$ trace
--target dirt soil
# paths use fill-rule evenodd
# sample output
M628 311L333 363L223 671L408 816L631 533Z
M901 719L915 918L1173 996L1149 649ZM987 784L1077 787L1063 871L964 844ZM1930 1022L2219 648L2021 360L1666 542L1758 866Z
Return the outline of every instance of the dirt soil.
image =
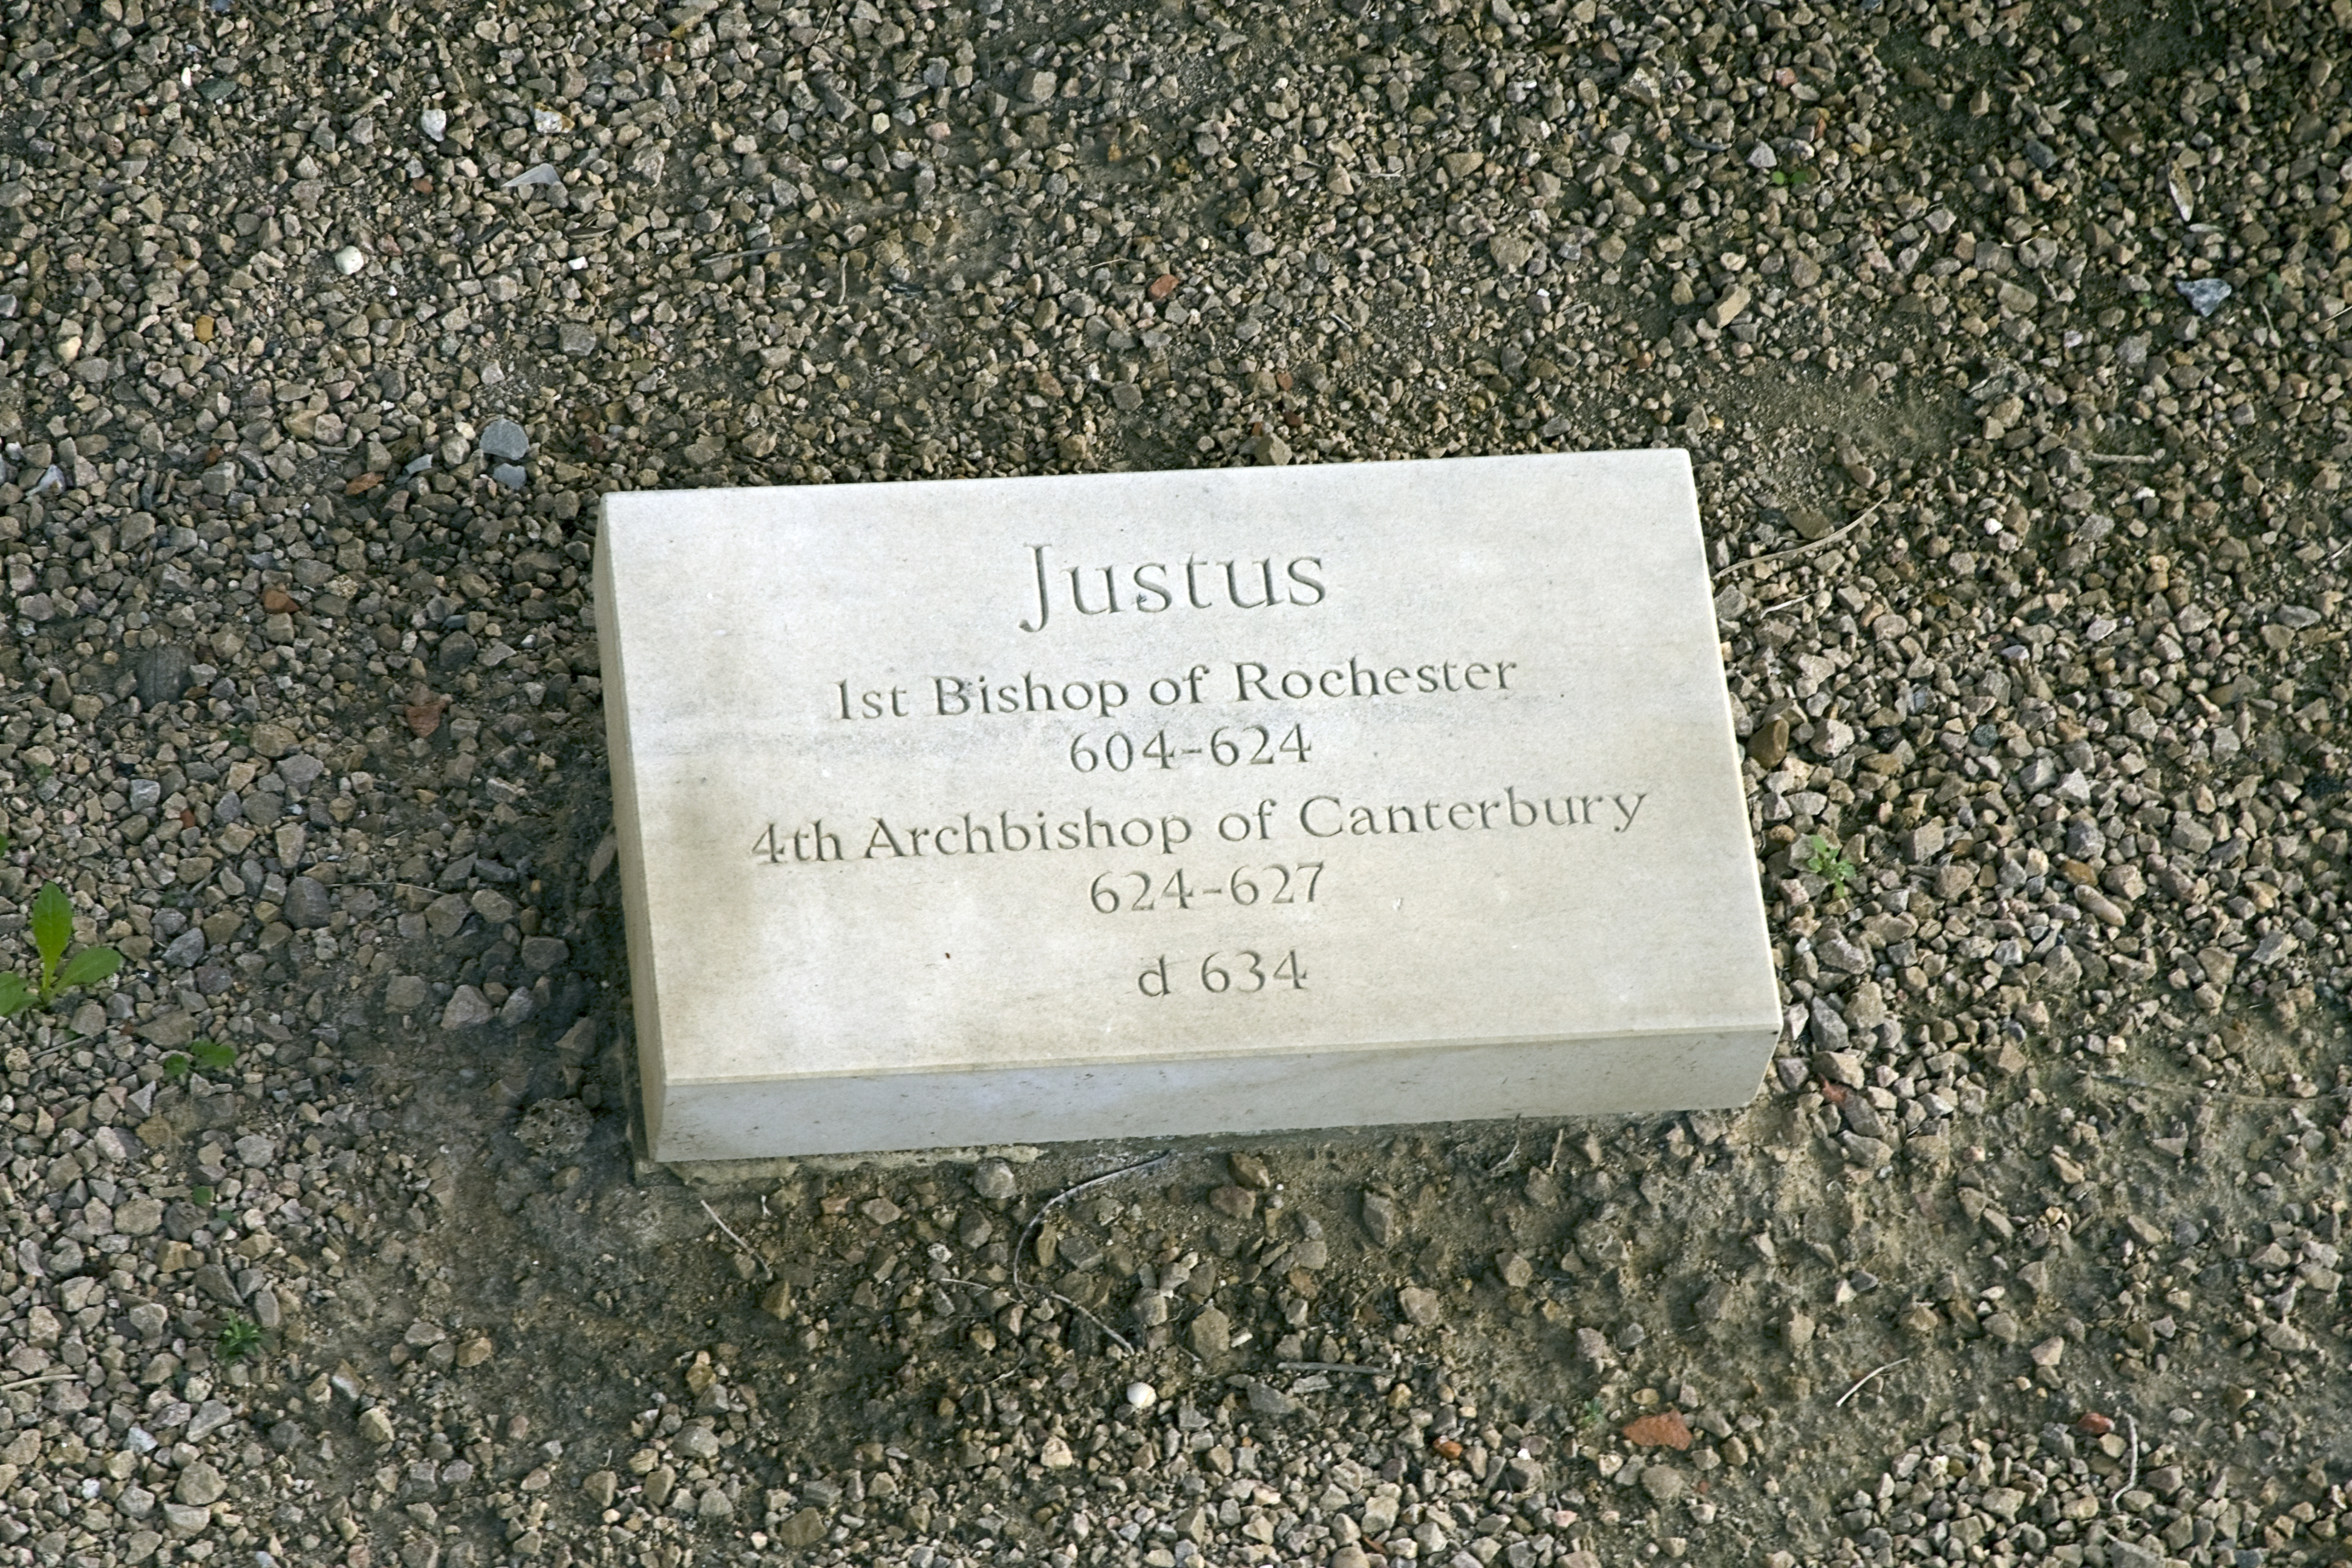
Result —
M2352 1381L2342 1257L2352 1077L2347 1016L2347 366L2352 338L2352 3L1587 0L591 5L0 0L0 953L29 969L34 898L53 881L121 973L1 1021L0 1562L506 1564L1446 1563L2299 1564L2352 1561ZM1655 446L1694 458L1789 1029L1750 1106L1662 1119L1392 1128L1161 1146L980 1150L709 1173L646 1168L632 1152L629 1005L586 569L605 491Z

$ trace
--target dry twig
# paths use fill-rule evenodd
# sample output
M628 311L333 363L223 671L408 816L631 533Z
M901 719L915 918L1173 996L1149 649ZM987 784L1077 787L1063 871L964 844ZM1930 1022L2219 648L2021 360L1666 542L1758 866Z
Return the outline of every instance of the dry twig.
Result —
M1002 1289L1034 1292L1063 1304L1092 1322L1097 1330L1129 1354L1134 1354L1134 1346L1088 1309L1069 1298L1047 1288L1021 1282L1016 1279ZM1001 1288L977 1281L950 1277L938 1279L933 1283L958 1286L984 1291Z
M727 1225L707 1199L700 1199L701 1205L715 1224L740 1250L753 1258L770 1279L774 1279L774 1269L761 1255Z
M1833 544L1860 528L1885 502L1883 498L1873 503L1846 525L1817 540L1794 547L1734 562L1714 574L1713 581L1720 581L1740 570L1791 559Z
M1025 1226L1013 1250L1011 1276L1014 1285L1019 1285L1022 1258L1035 1233L1051 1212L1087 1191L1124 1177L1159 1166L1174 1158L1172 1151L1078 1184L1047 1200Z
M2126 1479L2111 1500L2116 1506L2120 1507L2123 1496L2136 1488L2140 1451L2136 1418L2127 1412L2124 1416L2129 1436L2129 1461Z
M749 248L733 252L717 253L702 258L696 265L705 265L731 260L739 260L806 248L806 241Z
M2209 1088L2200 1083L2158 1083L2116 1074L2085 1070L2082 1076L2086 1079L2150 1092L2195 1095L2202 1099L2231 1100L2250 1104L2305 1104L2317 1098L2293 1095L2254 1094Z
M1864 1386L1886 1372L1907 1363L1912 1358L1905 1357L1874 1368L1854 1383L1834 1404L1833 1408L1843 1408Z
M72 1371L62 1369L13 1381L0 1384L0 1393L8 1393L37 1385L77 1379L79 1374Z

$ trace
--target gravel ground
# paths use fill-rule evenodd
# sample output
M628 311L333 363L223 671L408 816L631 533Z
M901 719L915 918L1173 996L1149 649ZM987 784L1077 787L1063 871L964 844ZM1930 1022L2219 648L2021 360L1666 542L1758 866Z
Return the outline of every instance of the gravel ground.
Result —
M121 974L2 1024L0 1563L499 1564L1494 1563L2342 1563L2352 1396L2342 1280L2347 1119L2347 461L2352 2L1422 3L494 6L5 2L0 86L0 951L23 952L32 895L54 879ZM1012 1151L691 1188L629 1160L625 1001L586 583L596 496L622 489L1654 445L1694 451L1788 1011L1789 1040L1748 1110L1642 1122L1402 1130L1218 1148Z

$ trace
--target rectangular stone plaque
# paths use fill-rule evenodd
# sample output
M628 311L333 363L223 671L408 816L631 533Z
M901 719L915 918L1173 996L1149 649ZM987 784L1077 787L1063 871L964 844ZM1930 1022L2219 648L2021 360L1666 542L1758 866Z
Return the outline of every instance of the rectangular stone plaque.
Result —
M1738 1105L1755 1091L1780 1020L1687 455L1654 450L1377 464L608 496L597 545L595 595L646 1121L656 1158L687 1160Z

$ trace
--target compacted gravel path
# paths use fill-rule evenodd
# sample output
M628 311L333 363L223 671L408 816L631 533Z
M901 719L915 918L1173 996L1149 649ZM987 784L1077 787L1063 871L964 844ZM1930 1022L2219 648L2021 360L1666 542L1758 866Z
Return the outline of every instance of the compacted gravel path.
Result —
M34 895L53 880L121 973L0 1023L0 1563L302 1564L1392 1564L2313 1563L2347 1561L2347 988L2352 286L2352 3L1492 0L478 6L0 0L0 950L26 972ZM809 1165L688 1183L631 1160L628 1021L586 573L606 491L1663 445L1694 453L1789 1027L1758 1100L1740 1113Z

